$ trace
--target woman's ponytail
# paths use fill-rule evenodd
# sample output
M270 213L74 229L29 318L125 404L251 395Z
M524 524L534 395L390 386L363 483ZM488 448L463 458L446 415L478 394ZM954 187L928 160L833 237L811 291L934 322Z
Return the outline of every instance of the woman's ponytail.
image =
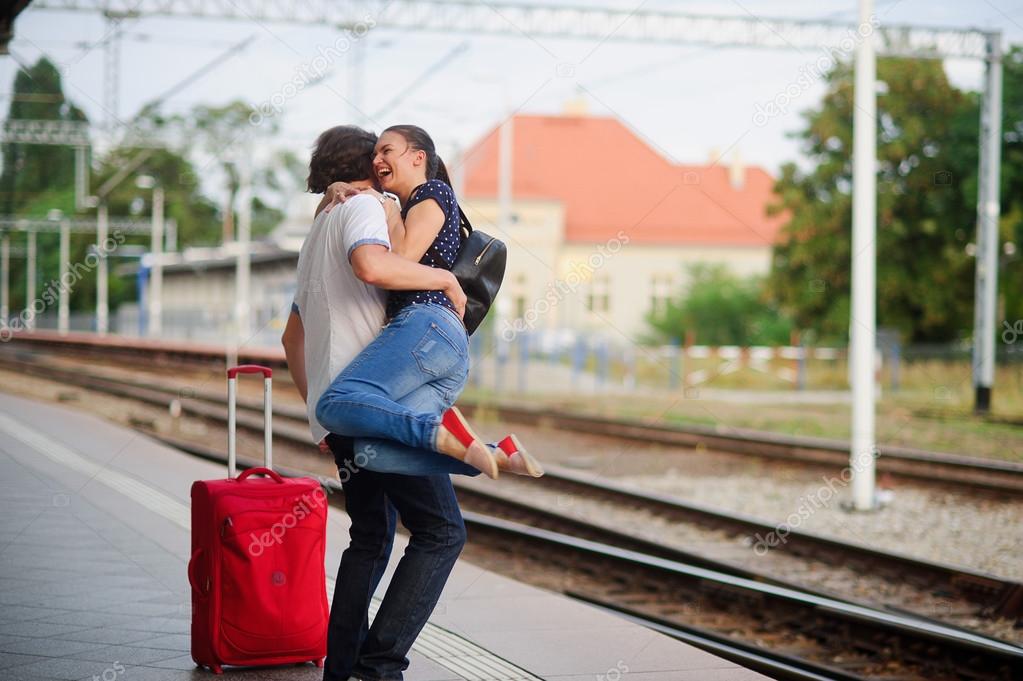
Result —
M452 187L453 185L445 165L441 158L439 156L435 156L437 163L436 171L434 177L442 181Z

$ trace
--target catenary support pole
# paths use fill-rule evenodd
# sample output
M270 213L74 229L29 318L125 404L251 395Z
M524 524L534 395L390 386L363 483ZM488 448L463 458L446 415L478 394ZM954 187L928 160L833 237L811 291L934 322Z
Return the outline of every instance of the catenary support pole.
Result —
M37 235L36 231L30 229L27 233L26 274L26 293L25 316L25 325L27 330L35 330L36 282L37 254Z
M8 324L8 320L10 312L9 304L10 286L10 237L8 232L4 232L0 238L0 328L6 328Z
M853 164L852 247L852 306L850 322L850 370L852 386L852 432L850 458L854 510L872 510L875 502L875 383L874 368L876 333L875 300L876 226L876 62L872 35L858 43L855 56ZM870 26L874 0L860 0L860 26Z
M105 200L101 200L97 208L97 221L96 254L99 259L97 265L97 292L96 315L96 332L102 336L108 332L109 324L108 317L109 313L108 294L108 271L107 254L104 247L108 234L108 207Z
M64 219L61 223L59 251L60 263L58 286L59 293L58 312L58 332L62 335L66 335L69 331L69 296L71 283L69 278L70 256L70 220Z
M995 33L988 36L988 53L985 64L985 80L982 96L980 130L980 147L976 253L974 335L972 364L975 395L974 409L978 413L990 412L995 365L996 311L999 246L1000 184L1002 95L1002 71L1001 34Z
M148 292L148 335L155 338L162 334L162 264L163 242L164 204L164 190L160 185L153 188L151 248L152 259Z

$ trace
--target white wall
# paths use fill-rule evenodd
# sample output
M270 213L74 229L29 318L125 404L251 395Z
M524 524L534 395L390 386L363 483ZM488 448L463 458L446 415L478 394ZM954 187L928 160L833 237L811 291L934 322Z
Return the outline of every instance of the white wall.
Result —
M508 267L498 302L498 330L507 336L526 330L551 330L567 328L577 331L601 331L622 339L633 339L647 332L646 315L651 309L655 277L659 277L673 297L686 285L685 270L690 265L700 263L721 263L739 276L766 274L770 269L771 251L770 246L740 247L706 245L638 244L630 241L624 230L621 237L598 243L564 243L564 211L559 201L514 201L512 213L518 218L505 233L498 229L496 200L471 199L462 203L474 226L505 240L509 253ZM589 312L586 305L590 294L607 292L608 311Z

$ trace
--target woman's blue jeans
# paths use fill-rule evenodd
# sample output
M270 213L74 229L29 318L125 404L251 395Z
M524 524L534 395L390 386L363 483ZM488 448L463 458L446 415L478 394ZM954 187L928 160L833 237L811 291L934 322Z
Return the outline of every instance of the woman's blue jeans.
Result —
M468 338L462 321L446 307L433 304L415 304L407 307L394 316L377 337L337 377L318 400L315 416L321 425L334 434L354 439L354 462L358 467L378 472L411 475L435 475L449 473L479 475L479 470L433 449L442 414L452 406L466 384L469 370Z

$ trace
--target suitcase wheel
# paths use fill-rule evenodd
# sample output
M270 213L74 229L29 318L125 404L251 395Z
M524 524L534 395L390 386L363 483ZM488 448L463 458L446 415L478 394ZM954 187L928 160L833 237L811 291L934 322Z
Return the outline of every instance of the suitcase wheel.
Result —
M315 660L314 661L315 666L316 664L316 667L320 668L324 667L324 658L319 658Z

